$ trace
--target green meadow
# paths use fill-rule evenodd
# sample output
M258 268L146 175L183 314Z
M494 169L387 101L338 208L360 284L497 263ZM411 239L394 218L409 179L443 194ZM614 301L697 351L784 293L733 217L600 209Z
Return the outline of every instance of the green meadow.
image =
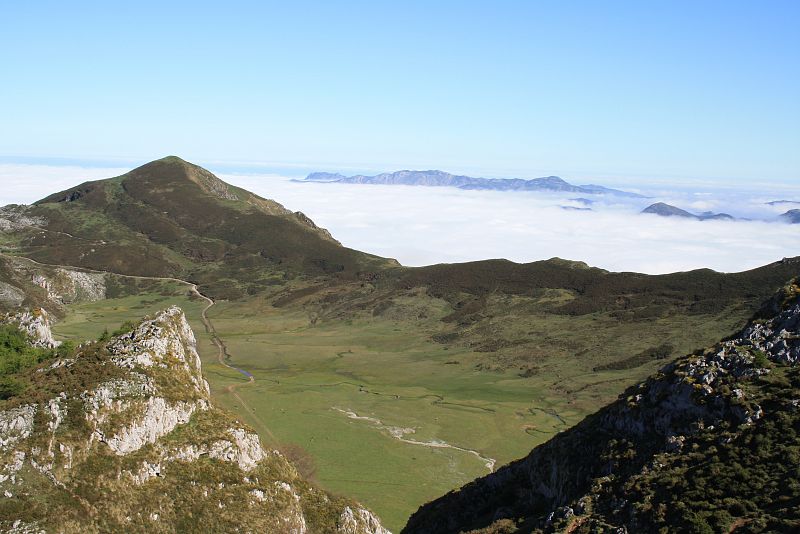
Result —
M130 319L137 319L176 303L184 309L196 334L206 376L217 403L233 412L259 432L266 445L284 451L305 474L333 493L354 497L376 511L389 528L397 531L420 505L529 452L531 448L573 424L617 394L644 369L586 373L571 359L549 359L545 371L526 378L512 371L477 370L487 355L430 341L430 333L413 320L363 317L337 321L313 321L303 309L276 308L261 298L216 304L208 313L230 356L230 364L253 374L253 383L234 369L221 365L200 318L206 302L189 295L186 285L164 282L142 294L69 306L67 317L56 325L55 332L60 338L92 339ZM569 383L570 394L556 387L560 380Z

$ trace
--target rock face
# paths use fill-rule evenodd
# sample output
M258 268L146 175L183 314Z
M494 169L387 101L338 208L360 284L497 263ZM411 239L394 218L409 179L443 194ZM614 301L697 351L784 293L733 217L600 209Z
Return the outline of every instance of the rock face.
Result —
M40 308L32 311L26 311L13 314L7 314L4 318L0 318L0 323L12 323L19 327L27 336L31 344L36 347L51 348L57 347L60 343L53 338L49 313L44 309Z
M26 297L24 292L20 289L6 282L0 281L0 303L4 304L9 308L17 308L22 305Z
M748 531L794 531L800 524L800 510L795 504L800 492L781 488L800 488L800 471L786 458L800 453L796 437L800 423L800 286L793 283L779 293L739 334L706 350L674 362L643 383L628 389L619 400L533 450L530 455L418 509L402 532L414 533L485 532L613 532L726 531L736 525L748 525ZM732 505L736 502L747 502L746 509Z
M357 534L364 531L365 527L370 533L377 534L390 534L389 531L382 527L378 519L372 513L365 509L356 507L355 511L349 507L345 507L338 521L339 529L342 534Z
M30 227L38 227L43 225L47 222L44 218L30 214L28 206L11 204L6 206L0 207L0 230L5 232Z
M38 264L24 258L0 254L0 310L12 311L21 308L43 308L58 316L62 311L65 304L100 300L107 297L107 282L104 274Z
M330 496L308 484L279 452L265 449L254 431L213 406L195 346L195 337L182 311L174 306L137 325L132 331L106 342L83 345L74 357L45 362L31 372L41 389L6 401L0 414L0 494L0 530L25 532L234 532L323 532L383 534L387 532L370 512L351 501ZM29 325L34 333L43 334L47 315L24 313L19 323Z

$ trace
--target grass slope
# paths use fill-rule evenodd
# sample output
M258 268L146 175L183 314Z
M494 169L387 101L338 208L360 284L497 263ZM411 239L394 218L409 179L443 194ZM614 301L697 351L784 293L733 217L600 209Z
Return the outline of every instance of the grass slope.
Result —
M7 249L44 263L73 265L128 274L191 278L203 285L206 292L221 298L234 298L264 290L288 277L311 276L352 278L361 271L387 265L393 262L343 247L301 213L293 213L274 202L226 184L207 171L175 157L168 157L145 165L119 177L86 183L44 198L28 211L28 216L45 220L41 226L18 231L12 240L5 239Z

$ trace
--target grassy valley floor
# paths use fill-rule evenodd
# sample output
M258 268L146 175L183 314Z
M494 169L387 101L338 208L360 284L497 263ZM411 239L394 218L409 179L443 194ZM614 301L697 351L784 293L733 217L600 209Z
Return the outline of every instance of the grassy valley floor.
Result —
M216 311L215 324L238 365L255 375L255 383L236 389L250 410L256 428L268 427L272 439L299 446L315 463L315 476L326 489L355 497L377 511L389 528L399 529L416 506L487 472L489 468L509 461L562 428L577 421L582 416L552 397L533 400L530 382L506 373L483 373L453 360L466 361L473 355L445 350L441 346L425 342L399 324L364 324L308 326L308 320L299 313L288 317L279 310L266 308L249 321L233 318L233 310L223 305ZM227 382L212 378L212 387L224 393Z
M629 384L645 376L663 362L654 361L635 368L593 372L575 358L542 358L540 371L526 377L514 369L488 371L479 369L488 356L463 347L432 342L430 328L437 328L437 321L357 317L347 320L315 322L300 308L276 308L261 298L218 303L207 312L230 355L230 363L254 376L253 382L237 370L219 363L217 350L203 326L201 313L208 303L190 293L187 285L166 281L142 295L70 305L65 319L56 325L55 333L62 338L97 338L105 329L112 331L124 322L175 304L183 307L196 334L205 372L217 403L240 416L257 430L267 445L282 449L301 469L330 491L357 499L375 511L390 529L399 530L418 506L524 454L556 433L571 426L612 399ZM547 319L551 334L560 328L595 336L587 326L604 318L583 316L578 318ZM661 324L665 331L674 330L675 325Z

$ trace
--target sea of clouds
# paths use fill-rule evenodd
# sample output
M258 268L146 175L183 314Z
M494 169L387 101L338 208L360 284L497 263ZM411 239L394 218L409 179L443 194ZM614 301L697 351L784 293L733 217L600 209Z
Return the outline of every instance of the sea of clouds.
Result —
M280 176L219 174L224 180L284 204L287 208L305 213L349 247L396 259L409 266L504 258L520 263L556 257L577 260L613 271L633 271L653 274L707 268L727 272L746 270L787 257L800 255L800 226L776 222L779 214L800 205L767 206L766 202L779 199L800 200L800 186L784 185L746 187L684 184L675 186L636 184L636 190L649 198L631 199L612 196L523 192L468 191L450 188L348 184L305 183ZM0 205L31 202L84 181L119 175L126 169L92 168L2 164L0 168ZM751 221L699 221L640 214L642 208L660 200L695 213L706 211L725 212ZM583 207L574 197L592 198L591 212L566 209Z

